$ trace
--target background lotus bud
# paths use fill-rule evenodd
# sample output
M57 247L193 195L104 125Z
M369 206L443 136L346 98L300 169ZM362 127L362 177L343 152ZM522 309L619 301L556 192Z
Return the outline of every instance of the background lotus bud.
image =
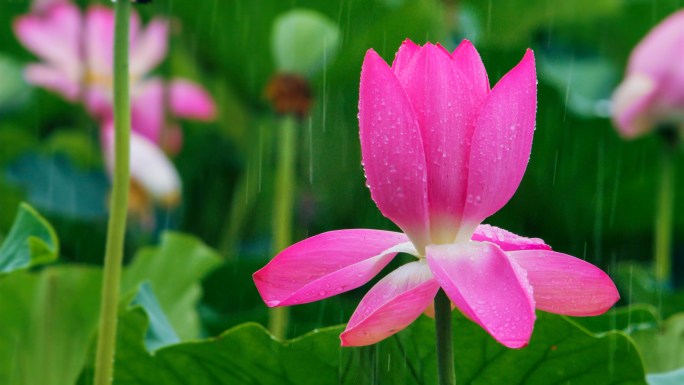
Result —
M679 11L663 21L653 29L648 34L635 48L630 56L625 78L613 95L613 119L620 135L627 139L635 138L649 132L659 126L673 126L681 130L684 126L684 11Z
M338 26L324 15L314 11L301 9L295 9L281 15L274 21L271 40L272 51L278 72L294 73L309 77L313 76L325 66L335 55L338 47L339 31Z

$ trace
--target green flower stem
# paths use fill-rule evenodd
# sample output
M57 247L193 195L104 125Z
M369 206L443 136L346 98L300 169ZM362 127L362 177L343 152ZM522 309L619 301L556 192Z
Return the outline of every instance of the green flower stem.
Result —
M452 315L451 302L444 290L440 288L434 300L436 335L436 339L439 385L456 385L454 362L452 323Z
M662 150L660 183L657 201L657 208L655 228L655 271L658 281L665 284L671 283L671 265L673 221L673 211L675 191L675 184L674 149L669 146L665 145Z
M277 254L292 244L292 232L294 197L296 182L295 168L296 162L296 125L295 118L291 115L286 115L280 123L277 151L278 150L276 169L274 212L272 225L273 243L273 255ZM279 338L285 338L289 319L289 309L285 307L270 308L269 319L269 329L273 335Z
M129 24L131 8L131 0L118 0L115 6L114 67L114 97L115 153L113 183L105 256L101 309L95 367L94 385L108 385L112 383L117 322L119 295L128 200L130 176L129 164L130 158L130 127L129 74L128 53L129 45Z

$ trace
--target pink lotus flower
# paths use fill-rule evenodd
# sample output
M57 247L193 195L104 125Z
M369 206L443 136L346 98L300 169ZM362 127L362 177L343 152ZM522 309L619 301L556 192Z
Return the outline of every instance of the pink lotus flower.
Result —
M630 56L625 78L613 95L613 120L620 134L625 138L634 138L649 132L659 125L672 125L684 130L684 10L680 10L663 21L657 26L639 43Z
M287 306L315 301L359 287L380 272L399 251L415 255L419 260L402 266L379 281L362 300L341 336L343 346L357 346L375 343L405 328L423 312L431 313L433 300L439 288L443 288L457 308L507 347L520 348L528 344L535 321L535 309L575 316L601 315L619 299L618 292L609 277L600 269L580 259L552 251L542 240L524 238L480 222L503 207L514 193L522 179L530 154L536 114L536 72L532 50L490 91L487 75L478 53L469 41L465 41L451 54L441 47L430 44L420 47L408 40L401 47L391 68L371 49L365 57L361 75L359 113L362 154L371 195L381 212L399 226L404 233L359 229L327 232L300 242L284 250L253 276L258 290L268 306Z
M104 124L112 118L113 50L114 11L102 6L90 6L84 16L77 6L67 0L53 1L36 4L36 11L20 17L14 22L14 30L20 42L44 62L26 66L25 76L29 83L52 90L72 102L83 100L89 112ZM152 142L159 144L166 128L166 105L171 114L177 117L201 120L213 120L217 112L211 96L200 86L185 79L175 79L168 83L158 77L147 77L148 73L160 64L168 53L168 22L160 17L152 19L145 29L141 28L139 16L134 12L131 17L130 69L131 85L132 129Z

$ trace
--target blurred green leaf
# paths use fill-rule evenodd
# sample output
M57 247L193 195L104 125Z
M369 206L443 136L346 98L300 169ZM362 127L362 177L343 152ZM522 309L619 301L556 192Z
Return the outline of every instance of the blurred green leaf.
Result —
M70 265L48 267L37 273L18 271L0 278L0 357L13 357L0 360L0 385L66 385L75 383L83 368L96 327L99 310L102 269ZM131 265L123 270L123 293L122 301L126 308L137 294L137 309L154 317L151 332L156 338L154 348L173 341L169 324L184 338L197 337L199 325L197 319L196 302L201 293L198 281L219 263L218 257L198 240L189 236L169 233L162 236L160 247L141 250ZM160 301L156 304L150 291L140 284L147 281ZM163 313L168 315L168 322L163 322ZM149 333L146 323L143 333Z
M109 182L105 174L101 171L83 171L75 168L69 158L62 156L47 157L32 153L25 155L10 165L7 170L7 179L25 189L30 203L49 214L57 214L65 216L92 220L104 217L107 213L106 206L109 187Z
M264 127L265 123L259 126L258 151L253 151L247 162L257 168L256 172L246 173L240 176L236 183L230 204L229 214L221 235L221 242L218 247L220 253L230 259L238 258L241 237L257 203L262 193L262 180L269 184L274 177L274 170L271 160L273 156L273 131L268 127Z
M4 54L0 54L0 79L3 79L0 83L0 113L5 111L14 109L21 106L26 103L29 98L31 87L25 81L23 75L23 66L19 62Z
M618 330L629 334L634 330L648 329L657 326L659 320L656 309L652 305L638 304L630 306L611 309L603 314L598 316L586 317L572 317L571 319L593 333L603 333Z
M127 268L122 277L122 293L134 289L142 282L149 281L159 303L173 328L182 341L199 337L200 324L196 309L197 303L203 293L199 281L221 264L221 258L211 249L194 237L178 233L167 232L162 235L159 246L144 248L137 253L133 261Z
M7 124L3 124L2 130L0 130L0 165L4 166L37 145L38 141L34 135L26 130L16 126Z
M615 65L606 58L598 55L578 54L558 50L554 51L541 49L537 57L540 76L557 89L560 95L565 97L566 108L582 117L610 117L610 99L619 77L619 72Z
M679 385L684 383L684 368L680 368L680 369L665 373L657 374L651 374L647 375L647 381L649 385Z
M149 320L149 326L145 336L145 345L147 350L151 352L165 346L174 344L181 341L169 322L163 310L159 304L152 288L149 282L146 281L139 285L138 290L133 300L130 304L131 307L137 306L141 306L146 313Z
M599 316L593 317L580 317L572 319L577 323L596 333L605 333L616 329L627 333L638 347L643 359L646 373L665 373L684 367L684 313L676 313L661 323L656 308L650 305L637 304L632 306L613 309ZM662 378L670 378L669 375ZM675 373L672 377L677 378Z
M632 333L631 336L642 353L645 367L647 373L662 373L672 371L684 367L684 313L677 313L666 320L660 325L642 330L637 330Z
M150 355L144 347L143 339L148 322L144 311L134 308L120 315L117 356L114 376L116 385L132 385L152 383L183 384L190 378L197 383L256 384L431 384L437 382L434 336L434 321L423 316L402 332L375 345L361 348L342 348L338 336L343 330L342 326L318 330L293 340L279 342L257 324L247 323L227 331L219 337L197 342L167 346ZM600 337L593 336L561 316L540 312L532 339L526 348L515 350L500 345L479 326L456 313L453 327L457 377L460 384L496 383L548 384L553 383L601 384L609 383L645 384L640 356L631 342L622 332L610 332Z
M45 268L39 274L22 271L2 276L0 282L0 358L0 383L10 385L67 385L75 382L84 364L89 343L97 324L101 281L101 270L76 266L57 266Z
M102 159L102 155L98 146L87 133L81 130L65 129L61 129L56 131L42 144L45 151L50 155L62 154L68 156L72 163L82 169L88 170L93 169L101 169L103 165Z
M12 184L7 182L0 174L0 194L0 205L3 209L0 212L0 243L10 230L21 203L26 200L24 195L21 190Z
M52 227L38 212L26 203L22 203L13 225L0 247L0 273L8 273L15 270L27 268L35 265L53 261L57 258L59 250L59 241Z
M640 264L627 262L618 264L614 274L617 287L624 293L629 293L629 300L633 303L647 303L657 307L658 313L660 319L666 319L675 314L680 312L684 312L684 291L680 290L674 290L662 284L659 284L653 272Z
M335 56L338 46L340 32L337 24L321 13L305 9L294 9L278 16L275 20L272 27L271 48L275 61L277 70L281 72L291 72L310 77L318 72Z
M506 49L517 48L523 48L528 45L530 40L538 30L561 26L590 26L592 20L609 16L618 12L623 2L622 0L559 0L552 2L544 0L492 0L488 1L472 0L465 0L463 6L472 7L481 21L483 29L483 41L487 44Z

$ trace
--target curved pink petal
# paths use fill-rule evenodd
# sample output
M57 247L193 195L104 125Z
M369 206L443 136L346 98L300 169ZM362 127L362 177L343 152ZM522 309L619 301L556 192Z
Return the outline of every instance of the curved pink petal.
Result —
M68 100L73 102L78 99L80 92L81 85L59 69L54 67L40 64L30 64L25 68L24 75L27 82L33 85L43 87L58 93Z
M78 81L81 71L81 63L80 44L82 16L79 8L73 4L67 2L53 4L43 13L32 13L17 18L13 25L15 33L19 41L29 50L37 56L49 62L58 68L73 81Z
M500 247L503 251L530 250L534 250L538 249L543 250L551 250L551 247L545 244L544 240L537 238L526 238L497 227L484 224L478 226L471 239L472 241L483 242L490 242L495 244Z
M428 265L423 260L405 264L383 278L366 294L352 316L345 330L341 335L342 346L364 346L378 342L403 329L415 320L431 303L439 289L439 285L431 273Z
M471 42L464 39L452 54L454 65L461 70L473 87L474 91L480 100L482 100L490 93L490 87L487 73L485 67L479 54Z
M475 127L479 102L471 90L462 74L453 65L451 55L442 48L428 43L415 55L409 66L399 77L414 110L421 132L427 168L427 179L431 242L437 244L453 243L460 225L466 199L468 166L470 151L470 143Z
M155 18L149 22L146 28L138 35L131 48L130 65L130 72L139 76L143 76L152 70L165 59L168 51L168 22L160 18Z
M614 284L608 275L597 267L583 260L561 253L543 250L508 251L507 255L518 263L527 273L527 277L534 290L534 297L537 309L554 313L573 316L595 316L603 313L619 300L619 294Z
M86 12L85 23L85 50L87 59L88 73L107 74L112 74L113 43L114 25L114 13L112 9L99 5L89 6Z
M360 136L364 168L371 196L382 213L400 227L416 246L420 254L430 242L427 193L427 175L421 135L413 108L399 81L390 68L376 52L371 49L367 53L363 64L360 83L359 114Z
M114 13L113 9L99 5L94 5L87 8L85 19L84 45L86 56L87 69L91 78L95 78L112 74L113 58L114 22ZM129 38L131 46L137 37L140 26L140 20L137 12L133 11L131 13Z
M404 234L386 231L358 229L328 232L309 238L287 248L279 254L263 268L256 272L253 277L260 294L269 307L291 305L312 302L351 290L364 284L374 277L398 252L411 252L412 247Z
M524 271L515 261L509 259L503 251L495 245L487 242L481 243L472 242L447 245L432 245L427 247L427 259L434 276L450 298L465 315L479 324L497 340L507 347L518 348L526 346L532 333L535 319L533 293Z
M405 69L406 69L414 56L420 49L420 46L414 43L410 39L406 39L402 44L396 54L393 62L391 67L394 72L397 76Z
M164 82L159 78L152 78L139 84L139 88L136 90L137 95L133 99L131 105L131 129L154 143L159 145L165 117L164 114Z
M206 121L210 121L216 118L216 106L212 97L204 88L197 84L184 79L174 79L170 85L170 102L171 112L178 117Z
M131 11L130 19L129 42L129 57L133 58L132 57L132 51L140 35L142 22L138 13L134 7ZM142 75L140 74L136 74L131 71L132 75Z
M661 22L649 32L645 38L635 47L630 56L627 71L628 74L637 73L647 74L655 78L659 82L664 80L673 72L684 71L681 67L681 60L678 59L684 58L684 9L674 13Z
M493 214L505 205L515 192L522 179L529 159L534 131L537 99L536 74L533 52L529 49L521 62L500 80L484 101L473 137L470 154L467 197L464 215L463 237L469 240L476 227L487 217Z

